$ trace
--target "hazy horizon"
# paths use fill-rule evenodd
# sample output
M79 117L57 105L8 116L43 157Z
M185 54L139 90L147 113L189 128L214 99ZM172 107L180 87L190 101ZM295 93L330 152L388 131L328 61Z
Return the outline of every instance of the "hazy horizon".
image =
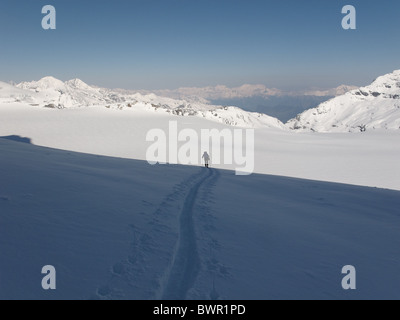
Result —
M140 88L133 88L121 86L120 87L104 86L98 84L102 81L92 82L87 81L82 77L76 76L71 78L61 77L62 78L49 74L45 74L37 78L22 78L18 80L8 79L0 79L0 81L8 84L17 85L24 82L35 82L47 77L52 77L63 82L66 82L71 80L78 79L91 86L94 87L104 88L113 90L142 91L169 91L174 92L183 89L195 89L218 88L224 87L228 89L238 89L247 86L255 87L259 86L263 86L267 89L280 91L285 94L293 94L300 93L310 90L328 90L335 89L341 86L352 86L361 87L370 84L375 79L383 74L378 75L374 78L366 81L362 84L345 83L345 82L339 84L335 86L301 86L293 88L275 87L268 86L262 83L244 83L234 86L230 86L223 83L218 83L214 85L194 86L168 87L153 88L153 89L138 87Z

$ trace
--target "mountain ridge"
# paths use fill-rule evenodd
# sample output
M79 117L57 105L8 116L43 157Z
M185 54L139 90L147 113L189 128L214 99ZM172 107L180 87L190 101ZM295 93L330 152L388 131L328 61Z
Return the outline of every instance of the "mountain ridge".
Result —
M91 86L79 79L74 79L63 82L51 76L47 76L37 81L27 82L23 82L14 86L10 85L4 86L5 89L0 89L0 102L7 103L17 102L30 104L31 106L55 109L63 109L89 107L104 107L108 109L121 110L136 110L150 112L162 112L177 116L195 116L205 118L208 120L225 124L231 126L238 127L257 128L261 127L276 128L286 130L285 125L277 119L261 113L245 111L239 108L232 106L223 106L207 104L200 100L196 101L177 100L165 97L160 97L154 94L148 94L144 95L140 93L120 92L110 89L100 88Z
M247 111L237 107L211 104L201 97L187 100L159 96L153 93L144 94L139 92L133 93L132 91L107 89L91 86L79 79L74 79L63 82L51 76L45 77L37 81L25 82L15 85L0 82L0 102L7 103L26 103L36 107L43 107L55 109L61 109L91 107L104 107L108 109L123 110L137 110L149 112L161 112L177 116L194 116L236 127L259 128L274 128L299 132L363 132L367 130L380 129L400 130L400 70L396 70L391 73L379 77L369 85L348 91L352 87L344 86L336 87L336 93L347 92L320 104L316 108L308 109L286 123L264 113ZM256 87L262 91L262 87Z

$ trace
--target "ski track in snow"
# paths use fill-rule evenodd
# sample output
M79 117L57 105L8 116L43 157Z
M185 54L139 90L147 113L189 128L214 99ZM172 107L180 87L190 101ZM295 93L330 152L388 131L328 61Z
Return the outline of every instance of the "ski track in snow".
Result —
M137 227L133 224L128 225L127 229L131 236L132 240L127 258L111 266L109 276L90 299L96 300L133 299L184 299L187 292L195 282L200 266L200 259L198 255L195 230L192 217L195 209L197 195L207 181L215 181L220 174L214 169L207 170L202 169L174 187L172 193L167 196L150 216L150 220L145 228ZM149 202L147 206L153 206Z
M196 214L194 217L194 222L196 226L197 235L198 251L202 260L201 265L202 267L198 275L195 283L192 289L188 291L186 299L191 300L217 300L224 297L217 291L219 279L229 279L231 276L230 271L230 267L224 264L219 258L221 252L223 251L224 245L219 242L216 236L220 231L217 230L215 224L218 218L214 214L213 205L216 203L213 190L220 176L220 172L216 170L214 175L207 182L207 189L203 188L199 191L198 199L196 205Z
M185 300L188 290L194 285L200 266L200 260L197 248L195 227L193 221L193 217L195 209L196 201L199 190L201 188L210 180L216 175L215 170L210 169L207 175L203 176L191 189L188 193L180 216L180 230L178 247L173 260L173 264L168 273L166 285L162 293L162 300Z

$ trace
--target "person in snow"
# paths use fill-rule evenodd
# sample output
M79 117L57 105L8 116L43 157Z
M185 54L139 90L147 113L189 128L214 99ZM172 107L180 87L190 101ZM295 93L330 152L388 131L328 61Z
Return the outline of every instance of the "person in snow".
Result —
M202 157L204 160L206 169L207 168L209 168L209 164L210 158L209 154L205 151Z

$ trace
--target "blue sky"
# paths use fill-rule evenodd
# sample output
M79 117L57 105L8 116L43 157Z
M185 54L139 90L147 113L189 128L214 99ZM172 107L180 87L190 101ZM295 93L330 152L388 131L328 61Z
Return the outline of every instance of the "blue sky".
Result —
M390 0L314 0L309 1L289 0L272 1L264 0L143 0L86 1L64 0L1 0L0 5L0 79L4 81L18 81L38 79L48 74L64 80L78 77L88 83L112 88L145 89L172 89L185 86L204 86L221 84L229 86L238 86L245 83L261 84L286 90L293 90L314 87L328 88L343 84L366 85L378 76L400 68L400 44L398 40L400 28L400 2ZM357 8L357 30L344 31L341 27L341 8L348 3ZM57 13L57 30L46 31L41 28L42 7L48 4L55 6Z

